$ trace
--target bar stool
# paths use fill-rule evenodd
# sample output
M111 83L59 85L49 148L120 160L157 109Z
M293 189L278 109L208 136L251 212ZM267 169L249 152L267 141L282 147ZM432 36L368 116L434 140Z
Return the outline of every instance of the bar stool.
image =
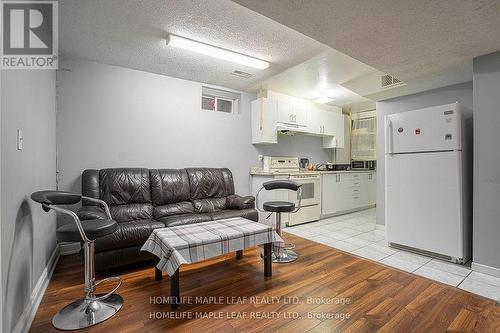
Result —
M281 237L282 233L282 213L295 213L301 208L302 191L301 184L288 180L273 180L264 183L258 191L256 195L256 206L258 211L276 213L276 231ZM295 203L283 201L268 201L263 203L262 210L259 205L259 194L264 189L268 191L280 189L285 189L298 192L297 195L298 202L296 207ZM294 251L295 245L290 243L282 245L273 246L273 262L278 263L287 263L295 261L298 257L298 254Z
M40 191L32 194L31 199L41 204L43 210L47 212L51 210L71 216L75 223L68 223L58 228L56 232L58 241L73 242L82 242L84 251L85 277L84 291L86 296L69 304L59 311L53 318L52 323L55 328L61 330L75 330L85 328L102 322L111 317L119 311L123 304L123 298L119 295L114 293L121 285L121 277L110 277L97 282L95 280L94 253L94 240L112 233L117 229L117 222L112 220L108 206L104 201L68 192L54 191ZM98 203L104 207L108 219L85 220L83 224L74 212L57 206L76 204L83 199ZM117 285L109 293L96 295L95 290L98 285L108 281L117 281Z

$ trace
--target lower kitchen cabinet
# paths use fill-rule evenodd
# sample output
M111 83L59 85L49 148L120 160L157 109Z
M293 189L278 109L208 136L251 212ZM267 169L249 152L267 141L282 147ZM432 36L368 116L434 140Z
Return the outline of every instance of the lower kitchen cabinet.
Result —
M376 179L376 172L371 171L367 172L347 172L327 174L322 174L322 216L338 214L346 211L350 211L364 208L375 205Z

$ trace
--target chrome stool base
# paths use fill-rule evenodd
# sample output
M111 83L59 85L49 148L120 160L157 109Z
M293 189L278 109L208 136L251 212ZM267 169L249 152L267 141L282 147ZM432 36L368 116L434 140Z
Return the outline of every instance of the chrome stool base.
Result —
M123 304L123 299L120 295L112 294L104 299L97 301L91 301L86 298L79 299L69 304L59 311L52 319L52 323L55 328L61 330L77 330L92 326L108 319L117 313L121 308ZM97 295L95 296L98 297L105 294Z
M281 249L278 254L277 252L273 252L272 257L272 262L275 263L289 263L295 261L299 256L297 253L291 250L287 249Z

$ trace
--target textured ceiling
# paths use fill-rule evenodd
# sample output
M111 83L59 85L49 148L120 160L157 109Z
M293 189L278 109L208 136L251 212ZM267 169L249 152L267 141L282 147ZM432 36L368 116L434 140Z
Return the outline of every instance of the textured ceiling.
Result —
M348 104L363 102L367 100L354 92L343 87L343 84L371 74L381 73L373 68L360 62L333 49L330 49L314 57L281 73L259 83L255 88L259 88L272 90L299 97L310 99L315 99L321 97L329 97L334 99L328 104L342 106Z
M140 1L136 0L61 0L59 4L60 19L59 38L59 49L62 57L74 57L197 81L239 89L246 89L257 81L279 73L320 53L328 48L324 45L268 18L228 0L209 0L199 1L177 0L173 1L157 0ZM168 32L256 57L273 63L268 69L262 71L167 46L165 39ZM233 70L240 70L254 75L250 79L240 78L230 74Z
M451 68L462 66L474 57L500 50L500 0L322 0L274 0L270 1L254 0L232 0L258 12L377 69L406 81L447 71Z

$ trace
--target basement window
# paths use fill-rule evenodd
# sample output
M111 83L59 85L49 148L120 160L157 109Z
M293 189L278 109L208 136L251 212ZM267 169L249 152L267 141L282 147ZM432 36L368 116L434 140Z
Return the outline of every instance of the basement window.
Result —
M241 98L241 94L235 92L212 88L203 86L202 89L201 106L202 110L209 111L215 111L227 113L239 113L240 102Z

